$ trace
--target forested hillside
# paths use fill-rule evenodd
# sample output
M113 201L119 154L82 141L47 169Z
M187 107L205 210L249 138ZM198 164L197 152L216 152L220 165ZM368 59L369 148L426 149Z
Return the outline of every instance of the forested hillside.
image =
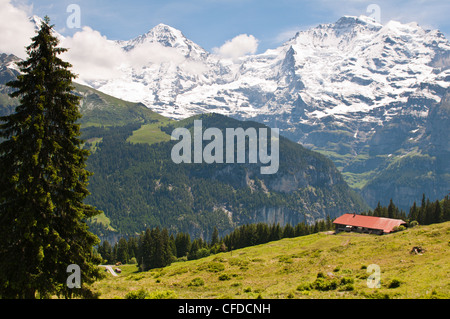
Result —
M89 127L84 129L84 138L95 143L85 145L93 151L87 168L94 173L90 181L90 195L88 202L102 209L109 220L108 228L116 232L107 231L101 222L93 226L96 232L102 236L111 235L117 232L122 235L132 235L150 227L166 227L173 232L187 232L196 237L209 238L215 226L221 234L229 232L235 227L246 223L261 222L288 224L296 224L302 221L310 222L317 218L334 217L345 212L358 212L367 208L361 198L348 187L331 161L322 156L284 138L280 139L280 168L276 175L260 175L259 164L175 164L170 156L175 141L155 143L129 143L133 133L139 131L140 122L119 127ZM264 127L258 123L233 120L224 116L212 114L200 116L204 127ZM195 119L191 118L175 125L190 128ZM173 124L161 129L169 133L173 128Z

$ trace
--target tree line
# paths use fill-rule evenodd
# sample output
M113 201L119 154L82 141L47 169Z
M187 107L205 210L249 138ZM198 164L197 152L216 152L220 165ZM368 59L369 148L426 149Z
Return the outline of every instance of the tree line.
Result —
M98 246L98 252L106 263L136 263L141 271L168 266L173 262L179 260L190 260L202 258L214 254L266 243L286 238L298 237L334 229L333 221L328 215L325 219L319 220L312 224L301 222L294 226L287 224L282 227L279 223L270 224L264 223L246 224L238 227L221 238L218 230L215 226L210 241L199 238L192 240L188 233L180 232L176 234L170 234L168 228L148 228L138 236L120 238L118 242L113 245L106 240ZM375 209L360 214L372 216L402 219L412 226L418 224L424 225L441 222L450 221L450 200L448 195L441 201L432 202L423 195L421 206L417 206L415 202L410 209L409 214L399 208L391 201L387 207L378 204Z
M389 205L386 207L381 206L379 202L377 206L373 211L369 210L365 215L389 218L401 219L410 223L414 222L421 225L426 225L448 221L450 221L450 202L449 195L445 196L443 200L432 201L423 194L420 207L414 202L410 208L408 214L396 206L391 199Z
M176 234L169 234L168 228L148 228L138 236L134 236L129 238L121 237L118 242L113 245L106 240L99 245L97 251L106 263L114 264L118 262L123 264L130 263L136 263L141 271L145 271L166 266L177 260L190 260L202 258L213 254L265 243L276 240L301 236L333 229L332 220L328 217L324 220L320 220L311 225L302 222L294 226L287 224L282 227L279 223L270 225L265 223L249 224L239 226L230 233L220 238L218 228L214 228L210 241L199 238L192 240L188 233L180 232Z

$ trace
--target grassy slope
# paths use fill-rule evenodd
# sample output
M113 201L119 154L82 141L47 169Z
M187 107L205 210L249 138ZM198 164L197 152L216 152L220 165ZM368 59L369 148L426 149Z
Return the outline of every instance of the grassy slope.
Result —
M110 275L94 284L94 289L102 294L99 298L122 298L130 291L144 289L149 292L172 291L170 295L179 298L255 298L259 295L263 298L404 298L450 298L450 222L426 226L420 226L400 232L383 236L349 233L342 233L337 235L317 234L272 242L265 244L210 256L202 259L184 262L177 262L167 267L139 273L135 265L126 265L122 267L123 272L117 278ZM319 272L323 272L329 281L331 275L338 281L343 277L353 279L353 290L343 291L342 286L334 290L325 291L311 290L298 290L299 286L313 282ZM370 274L365 267L376 263L381 269L381 288L367 288L367 278ZM421 255L410 254L411 247L419 245L425 249L425 253ZM198 286L189 285L196 278L201 278L205 284ZM400 287L389 288L389 284L395 279L400 282Z
M160 120L156 123L146 124L142 125L138 130L134 131L132 135L126 140L132 143L146 143L150 145L154 143L169 141L171 138L171 136L162 131L160 127L172 122L168 119L165 120Z

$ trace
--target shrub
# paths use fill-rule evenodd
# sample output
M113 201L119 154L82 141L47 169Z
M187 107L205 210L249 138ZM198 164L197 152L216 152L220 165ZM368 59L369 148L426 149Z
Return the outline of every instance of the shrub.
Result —
M397 226L396 225L393 229L394 232L401 231L405 230L406 229L405 226L401 225Z
M341 277L340 284L340 285L351 284L355 283L354 282L354 279L350 277L343 277L342 279Z
M231 276L227 274L222 274L219 276L219 280L223 281L230 280L231 278Z
M323 278L318 278L314 281L313 286L314 290L325 291L333 290L337 289L338 285L338 283L336 279L332 279L328 280Z
M297 290L300 291L308 291L312 289L313 288L311 283L303 283L298 286L297 285Z
M397 288L401 285L401 281L397 279L393 279L389 282L388 287L388 288L392 289L393 288Z
M413 222L412 220L409 224L409 227L414 227L419 225L419 224L415 219Z
M222 263L216 262L210 262L207 266L207 271L212 272L219 272L224 270L225 268L225 267Z
M125 295L125 299L144 299L148 298L149 294L145 289L141 288L141 289L133 291L130 292Z
M316 278L325 278L325 276L323 272L320 272L318 273Z
M162 291L156 291L149 293L147 298L145 299L176 299L177 297L177 296L175 292L170 290L166 290Z
M314 282L310 283L304 283L298 286L297 289L299 291L306 291L313 290L324 291L335 290L339 288L340 291L350 291L354 290L354 279L350 277L344 277L339 280L334 278L329 278L325 276L322 272L319 272Z
M203 286L204 284L204 280L201 278L197 277L197 278L192 279L190 283L189 281L188 287L194 287Z
M350 277L344 277L340 279L339 286L339 290L342 291L353 291L354 289L354 279Z

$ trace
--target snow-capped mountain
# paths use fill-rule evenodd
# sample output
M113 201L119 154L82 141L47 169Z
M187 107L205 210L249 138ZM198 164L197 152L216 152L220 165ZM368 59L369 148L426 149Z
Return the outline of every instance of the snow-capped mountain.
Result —
M233 60L208 52L184 36L181 31L163 24L158 25L145 34L128 41L115 41L114 45L120 48L126 61L114 77L93 79L83 83L110 95L133 102L141 102L153 110L165 116L178 119L197 114L214 112L241 119L255 120L281 129L283 134L295 141L329 156L342 171L348 183L365 194L370 205L374 206L379 199L386 204L390 198L380 198L372 183L388 169L392 171L406 159L419 158L423 163L414 171L421 176L414 185L401 183L388 192L400 206L409 207L413 200L420 200L423 192L440 199L447 193L450 184L447 146L443 147L444 153L434 152L438 148L429 147L435 143L437 134L429 132L433 122L443 126L449 120L431 120L430 115L448 112L446 105L439 102L450 93L450 43L440 31L424 29L415 23L403 24L393 20L383 25L368 17L345 16L334 23L319 25L306 31L302 31L279 47L260 54L246 56ZM448 133L449 122L441 131ZM433 163L432 158L438 159L439 164Z
M165 25L158 25L146 34L132 40L117 43L129 54L144 52L144 67L124 69L120 78L90 84L95 88L117 97L143 103L160 114L177 119L201 113L214 112L242 119L253 119L282 129L283 133L296 141L328 155L344 173L349 183L356 188L370 187L370 181L396 160L412 154L420 154L425 138L429 110L440 102L450 84L450 43L439 30L426 30L415 23L404 24L394 21L382 25L367 17L344 16L335 23L319 25L306 31L299 32L291 39L279 47L260 54L241 57L237 62L209 53L185 37L180 31ZM399 204L404 200L405 207L418 196L416 192L400 188L399 192L391 191ZM443 190L436 191L429 196L444 196ZM443 188L449 186L446 179Z
M180 118L199 113L214 112L248 118L256 116L291 113L304 103L308 106L297 117L293 117L291 122L312 122L330 115L340 118L362 112L366 121L378 122L378 117L367 117L366 114L374 110L407 101L424 83L432 83L442 88L448 87L448 70L450 46L448 40L438 31L426 31L415 23L403 24L392 21L383 26L366 17L343 17L333 24L320 25L307 31L300 32L293 38L278 48L256 55L243 57L238 64L209 53L185 37L180 31L161 23L147 33L129 41L118 42L127 53L138 55L145 67L124 69L122 77L90 84L95 88L117 97L139 101L166 116ZM425 98L438 102L442 94L429 90L423 93ZM129 84L136 92L130 95Z

